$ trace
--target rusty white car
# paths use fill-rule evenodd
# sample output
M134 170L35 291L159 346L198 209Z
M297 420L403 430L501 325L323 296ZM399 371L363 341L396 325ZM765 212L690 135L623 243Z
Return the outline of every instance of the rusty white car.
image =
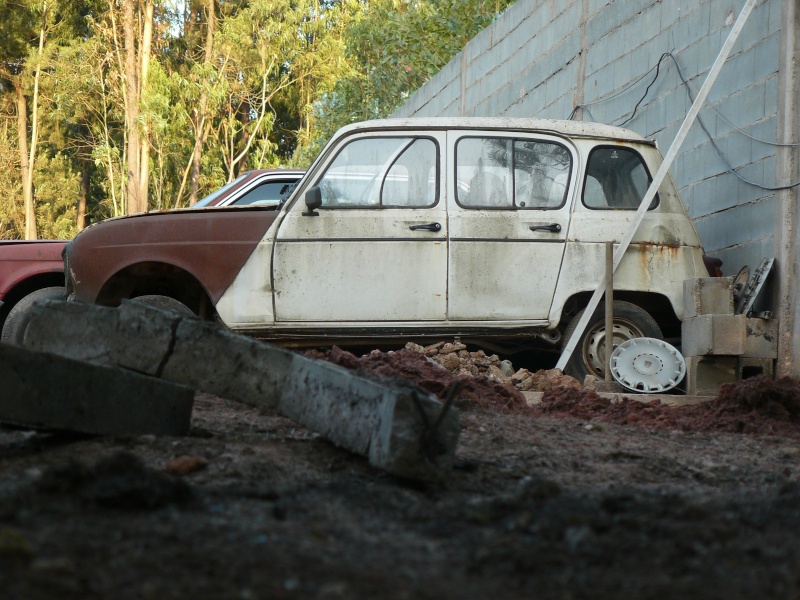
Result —
M460 338L503 353L539 346L558 349L570 333L604 273L605 243L623 238L662 158L654 142L625 129L587 122L494 118L427 118L363 122L345 127L333 137L285 203L275 210L255 206L229 211L148 214L110 220L88 228L67 246L67 289L72 300L115 306L128 297L160 295L179 302L204 318L217 320L232 330L287 345L359 344ZM670 177L662 183L615 275L613 344L635 337L675 338L681 331L683 280L708 276L699 237ZM605 336L602 305L584 332L567 370L578 376L603 371Z

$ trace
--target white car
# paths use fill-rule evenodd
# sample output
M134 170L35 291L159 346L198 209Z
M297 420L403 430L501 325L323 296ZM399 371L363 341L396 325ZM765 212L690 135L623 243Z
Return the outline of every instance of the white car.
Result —
M539 345L559 349L605 273L605 243L622 239L662 158L654 142L621 128L583 122L494 118L427 118L371 121L347 126L336 134L278 211L246 207L205 218L195 211L195 220L173 228L169 215L140 215L96 224L77 236L67 249L67 286L72 299L114 306L127 297L158 294L175 298L203 317L218 319L232 330L289 345L337 344L461 338L497 351L511 352ZM662 184L615 275L614 345L633 337L679 337L684 279L708 277L699 237L669 176ZM567 370L577 376L603 370L605 336L602 305L582 338Z

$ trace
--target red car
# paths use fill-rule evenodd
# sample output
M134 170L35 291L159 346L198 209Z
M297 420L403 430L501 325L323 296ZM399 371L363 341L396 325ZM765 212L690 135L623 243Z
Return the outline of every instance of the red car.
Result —
M65 297L62 251L67 242L63 240L40 240L36 241L0 241L0 327L2 331L0 338L2 342L20 344L29 318L29 309L38 299L61 298ZM190 208L163 212L180 213L205 212L201 209L213 207L260 206L277 208L303 175L303 170L263 169L245 172L233 181L214 192Z
M38 299L64 297L64 273L62 251L67 242L63 240L48 240L44 241L0 241L0 322L3 342L20 342L27 321L24 316L32 304Z

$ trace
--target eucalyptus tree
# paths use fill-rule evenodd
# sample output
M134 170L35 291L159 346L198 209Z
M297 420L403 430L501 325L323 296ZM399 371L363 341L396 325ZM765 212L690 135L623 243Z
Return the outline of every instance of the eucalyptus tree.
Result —
M331 90L324 90L317 97L313 107L314 133L302 142L294 158L295 165L306 163L338 128L350 122L387 116L393 111L463 48L469 40L515 0L371 0L358 18L352 20L345 36L347 41L346 58L348 69Z
M39 136L39 85L42 68L45 42L52 23L54 11L54 0L27 0L12 4L5 1L0 8L0 18L4 30L2 54L5 59L0 67L0 72L14 95L16 112L20 177L25 219L25 239L38 239L33 191L33 174Z

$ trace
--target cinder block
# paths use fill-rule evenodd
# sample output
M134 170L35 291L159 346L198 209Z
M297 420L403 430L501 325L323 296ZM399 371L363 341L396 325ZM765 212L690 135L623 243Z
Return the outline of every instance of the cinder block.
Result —
M686 366L686 394L690 396L716 396L722 384L737 381L738 361L737 357L685 356Z
M744 356L750 358L777 359L777 342L778 324L777 320L771 320L756 318L746 318L746 338L745 343Z
M103 435L185 435L189 431L194 392L191 388L121 369L89 364L63 357L29 350L15 346L0 344L0 379L3 383L0 398L0 421L37 429L64 430Z
M682 352L684 356L740 356L744 354L746 333L746 317L742 315L726 315L712 314L686 319L682 322Z
M734 311L733 301L732 282L730 278L724 277L710 278L688 279L683 281L684 319L693 318L698 316L714 314L733 315Z
M770 358L761 358L739 357L737 363L737 380L740 380L761 375L771 378L774 378L774 361Z

